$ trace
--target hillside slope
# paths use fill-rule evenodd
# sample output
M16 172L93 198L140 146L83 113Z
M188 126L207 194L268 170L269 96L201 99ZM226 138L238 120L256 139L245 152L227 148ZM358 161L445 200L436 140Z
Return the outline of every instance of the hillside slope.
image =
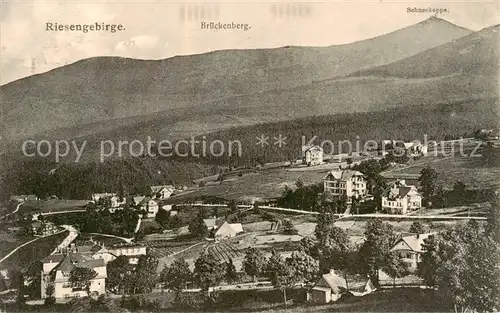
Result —
M437 18L431 18L417 24L371 39L344 45L317 48L307 47L293 47L270 49L218 51L199 55L176 57L158 61L138 60L108 57L86 59L43 74L36 75L7 84L0 87L2 120L3 124L2 137L7 141L18 140L28 136L64 127L76 127L97 122L109 129L123 124L106 121L151 114L162 111L162 115L174 116L176 121L187 121L187 128L193 127L188 119L202 115L222 116L230 121L215 121L216 128L253 123L269 113L287 111L286 118L297 118L305 115L366 110L372 108L354 103L343 104L344 99L349 99L364 86L351 87L338 97L334 96L326 111L314 112L315 107L303 109L317 98L331 97L333 93L309 87L303 98L299 87L318 81L397 61L469 34L470 31ZM298 91L287 95L289 88ZM248 111L253 117L247 118ZM324 109L326 103L319 106Z
M413 78L427 78L431 77L463 74L474 75L487 75L493 77L498 77L500 50L500 26L496 25L471 34L448 43L428 50L411 57L396 62L371 69L359 71L350 76L367 76L390 77Z

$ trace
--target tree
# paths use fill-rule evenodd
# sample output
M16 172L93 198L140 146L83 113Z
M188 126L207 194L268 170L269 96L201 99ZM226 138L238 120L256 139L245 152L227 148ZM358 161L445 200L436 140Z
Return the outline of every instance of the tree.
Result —
M307 236L307 237L302 238L299 243L299 249L304 251L307 255L311 256L313 259L318 260L319 258L319 246L316 240L311 236Z
M197 258L195 262L194 277L198 285L204 292L208 292L208 295L210 295L209 290L210 287L219 284L223 278L225 273L222 264L220 263L213 257L207 253L204 252Z
M298 232L294 225L293 224L289 219L286 219L282 221L283 233L287 235L296 235Z
M423 168L420 173L420 177L418 179L419 181L422 194L427 204L435 193L437 185L436 182L438 177L438 173L433 169L429 166L428 166L424 168Z
M230 200L228 204L229 205L227 205L231 212L232 213L236 213L238 210L237 202L234 200Z
M382 268L385 273L389 275L393 280L393 284L395 288L396 285L396 278L400 278L405 276L408 274L408 270L405 264L400 256L395 252L391 252L386 255L386 256L384 264Z
M70 273L69 281L74 288L82 290L86 290L85 291L89 297L90 296L90 292L91 280L97 276L97 272L90 268L80 267L74 267Z
M248 275L252 277L255 282L257 277L257 276L261 274L263 267L265 263L265 258L261 251L255 248L251 247L247 249L242 265L244 272Z
M466 189L466 184L463 182L459 180L460 181L456 181L453 186L453 192L457 194L458 195L463 195L465 193Z
M189 225L188 228L190 233L201 239L205 238L209 235L209 231L207 226L204 221L204 217L201 211L199 211L197 215L192 221Z
M317 224L315 228L315 235L317 240L320 241L324 238L331 228L334 227L335 217L333 214L329 213L320 213L317 217Z
M367 180L367 190L374 194L374 188L377 183L379 175L383 169L379 161L374 159L370 159L353 166L352 169L359 171L364 174Z
M180 299L180 295L182 290L186 288L187 284L192 278L192 274L188 264L185 260L181 259L176 259L169 268L166 265L161 274L161 279L167 288L174 291L176 295L176 299Z
M365 240L360 249L360 255L364 262L364 269L374 280L376 285L379 286L379 269L385 264L386 257L395 241L396 237L392 225L382 221L381 219L374 219L367 222L364 234L365 236Z
M429 286L436 286L440 292L439 295L451 300L455 307L455 311L474 311L483 312L496 311L500 306L500 291L497 286L500 279L500 269L497 262L500 257L500 246L488 230L488 225L484 226L477 223L470 222L465 225L460 225L425 240L423 247L422 261L419 265L419 274Z
M162 228L163 229L167 229L169 224L170 214L170 212L166 210L162 209L159 209L155 217L155 222L159 224Z
M456 181L453 186L453 189L451 193L452 196L455 201L454 203L459 203L460 205L467 196L466 193L466 185L464 182L460 181Z
M179 229L182 225L182 220L176 215L172 216L171 216L169 220L169 228L175 230Z
M230 258L228 262L226 263L226 267L225 278L226 282L231 283L237 281L238 277L236 270L236 269L231 258Z
M54 285L53 283L49 283L46 288L46 297L44 300L44 304L48 306L52 305L56 303L56 299L54 295L55 291Z
M354 213L359 214L359 204L360 202L358 198L354 195L351 198L351 212L356 212Z
M445 242L441 236L432 235L427 238L423 241L422 248L423 252L421 255L421 261L418 265L418 275L423 278L426 284L431 287L435 287L437 283L436 278L436 273L441 263L448 257L443 254L443 245Z
M290 257L286 261L293 271L296 279L298 281L306 283L312 282L316 280L319 274L319 269L318 262L313 258L302 250L303 251L294 251Z
M265 268L265 272L266 276L270 279L273 286L282 290L284 302L286 306L287 304L286 289L292 286L296 282L297 278L294 274L293 270L283 259L277 251L273 250Z
M356 266L357 263L354 259L354 248L346 231L338 227L332 227L323 239L318 243L320 251L320 268L321 272L326 273L333 269L340 271L343 275L346 282L347 288L349 291L349 274L355 273L359 270Z
M410 233L421 234L425 234L428 230L426 226L420 221L417 220L413 222L410 227L409 230Z
M435 194L432 198L432 206L435 208L443 208L447 206L448 205L447 196L445 191L442 185L437 185L436 187Z
M122 179L122 177L121 174L119 179L118 186L118 191L117 195L119 199L120 202L123 202L125 199L125 190L124 185Z
M126 283L128 279L127 275L128 276L132 274L133 268L129 262L129 260L127 256L122 255L111 261L106 265L107 276L106 283L107 288L113 289L117 290L122 291L126 289Z
M140 255L137 265L132 276L134 294L138 291L145 293L149 292L153 289L156 284L157 278L156 271L159 263L158 258L152 255Z
M15 266L8 269L7 273L7 277L9 282L9 287L10 289L14 289L21 290L24 285L24 277L19 267Z

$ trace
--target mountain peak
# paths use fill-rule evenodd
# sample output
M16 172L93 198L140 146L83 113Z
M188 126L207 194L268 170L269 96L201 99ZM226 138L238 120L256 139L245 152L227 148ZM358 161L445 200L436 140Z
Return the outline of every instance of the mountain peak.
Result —
M448 20L441 18L436 15L431 15L431 16L424 20L416 24L417 25L423 25L433 27L444 27L460 29L466 30L470 32L472 32L471 30L448 21Z
M433 21L445 21L442 19L437 17L437 15L433 15L431 16L426 20Z

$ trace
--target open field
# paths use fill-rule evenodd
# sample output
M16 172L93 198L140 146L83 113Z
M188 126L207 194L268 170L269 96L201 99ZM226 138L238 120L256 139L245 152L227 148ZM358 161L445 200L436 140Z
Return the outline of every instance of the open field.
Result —
M320 183L328 171L338 168L339 163L326 163L322 165L310 167L281 167L243 173L242 176L232 175L221 182L213 182L203 187L194 187L188 192L172 197L168 202L175 203L181 203L204 197L217 197L242 201L276 198L282 194L285 186L293 186L298 179L302 180L305 185ZM423 167L430 166L440 173L439 180L446 188L451 188L458 179L465 182L469 188L487 188L500 186L500 164L492 158L487 158L483 156L462 156L458 154L447 156L435 156L431 154L416 161L411 161L409 165L400 165L383 173L383 175L418 175ZM464 144L464 151L468 154L472 153L477 142ZM443 153L449 153L451 148L444 148ZM460 148L454 147L456 153ZM481 155L481 150L475 152Z
M301 304L286 308L282 307L265 310L254 310L254 312L279 313L325 312L453 312L453 307L450 303L444 302L435 296L434 291L416 288L399 288L377 291L362 297L353 297L330 304L316 306Z
M470 188L483 188L500 187L500 165L494 156L498 157L499 148L495 148L495 153L491 157L481 156L461 156L458 154L448 157L429 155L405 167L388 171L383 174L399 174L403 175L405 174L418 175L423 167L429 166L436 170L439 174L438 179L445 188L452 188L454 183L459 180L465 183ZM470 154L474 148L474 143L464 147L464 151ZM454 147L455 151L458 152L459 147ZM474 153L481 154L481 150Z
M15 248L20 245L35 238L33 237L22 234L22 229L18 228L10 228L6 229L0 229L0 259L6 255Z
M25 246L18 250L8 258L1 263L0 264L0 269L7 269L12 266L17 266L23 268L27 268L31 263L36 262L40 260L51 253L63 240L68 235L68 231L46 237L40 239L32 243Z
M305 303L306 293L305 289L293 289L287 290L288 306L284 306L281 291L276 289L264 290L243 290L217 291L217 312L258 312L275 313L330 312L453 312L453 305L437 297L432 290L416 288L381 289L362 297L353 297L345 298L333 303L322 305L316 305ZM170 308L173 302L174 293L169 292L163 292L144 295L149 301L158 300L162 308ZM184 293L183 298L189 298L193 300L186 302L202 304L198 293ZM193 311L192 308L184 308L179 311Z
M204 196L208 197L213 196L221 197L227 199L248 200L255 198L260 199L276 198L280 196L286 186L293 186L298 179L302 180L307 185L321 182L322 178L328 171L337 167L337 163L332 163L331 167L325 166L321 166L317 169L312 167L308 170L298 171L292 169L282 168L258 171L246 174L240 177L233 177L229 180L220 182L202 187L188 193L172 197L171 201L178 203L199 197Z
M207 249L221 255L221 259L225 255L230 255L237 270L241 271L245 250L249 247L257 247L268 257L273 249L280 252L283 257L289 257L292 252L297 250L301 239L307 236L314 236L314 230L316 226L315 217L310 215L299 215L293 216L279 215L279 219L286 218L290 219L298 231L298 235L287 235L275 230L271 230L271 222L258 217L254 214L250 214L254 217L250 223L243 223L244 233L228 240L217 243L206 241L194 246L194 240L183 239L181 235L176 244L175 240L167 240L164 234L147 236L148 240L144 242L151 247L151 251L160 257L160 271L165 264L169 265L177 258L185 259L192 269L194 266L194 262L199 255ZM359 244L363 242L367 220L337 220L334 225L347 231L353 244ZM447 229L465 221L445 221L433 222L421 221L433 231L439 231ZM386 221L392 225L397 233L408 232L413 221L404 220ZM191 246L192 247L183 252L173 255L172 254Z
M21 210L24 212L39 211L45 213L52 212L56 212L69 210L76 209L80 209L90 202L90 200L64 200L54 199L52 200L26 201L21 207Z
M471 205L464 205L451 207L441 208L435 208L423 209L415 212L411 215L419 215L423 216L428 215L435 215L458 216L467 216L468 213L471 216L485 216L491 207L491 204L487 202L484 203L478 203Z

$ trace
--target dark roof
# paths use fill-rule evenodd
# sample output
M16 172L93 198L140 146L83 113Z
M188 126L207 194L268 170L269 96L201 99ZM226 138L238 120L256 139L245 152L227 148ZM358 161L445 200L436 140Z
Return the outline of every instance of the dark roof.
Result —
M348 275L348 282L349 286L348 286L350 291L355 291L362 292L364 291L366 286L370 280L370 278L362 276L363 275Z
M59 271L63 272L66 277L75 267L82 267L89 268L102 267L107 265L103 259L86 259L88 258L83 259L77 254L73 253L69 253L64 255L62 261L56 266L52 269L51 273L55 273Z
M73 261L70 256L70 254L66 254L61 262L55 267L54 266L53 272L60 271L61 271L66 274L67 273L69 274L74 267Z
M52 254L46 257L41 260L42 263L50 263L52 262L59 263L63 261L68 254L69 256L73 262L80 262L91 259L91 253L86 253L70 252L66 254L59 253L57 254Z
M387 188L383 191L382 195L386 197L387 197L391 196L391 191L393 188L397 188L399 190L398 191L397 195L393 194L392 195L392 196L401 198L405 197L411 190L412 188L412 186L404 185L398 181L396 181L393 183Z
M107 265L103 259L93 259L91 260L86 260L82 262L75 264L78 267L82 267L89 268L102 267Z
M323 179L328 179L331 177L336 180L345 181L349 179L354 176L360 176L364 177L364 175L360 172L359 171L347 170L339 171L341 170L333 170L328 173Z
M57 263L62 261L64 257L64 255L62 254L52 254L45 257L40 260L43 263L50 263L57 262Z
M76 246L76 252L81 253L85 253L92 252L94 247L94 245L79 245L81 246Z
M406 196L411 189L411 187L404 186L400 186L402 187L399 187L399 197L403 198L404 197Z

